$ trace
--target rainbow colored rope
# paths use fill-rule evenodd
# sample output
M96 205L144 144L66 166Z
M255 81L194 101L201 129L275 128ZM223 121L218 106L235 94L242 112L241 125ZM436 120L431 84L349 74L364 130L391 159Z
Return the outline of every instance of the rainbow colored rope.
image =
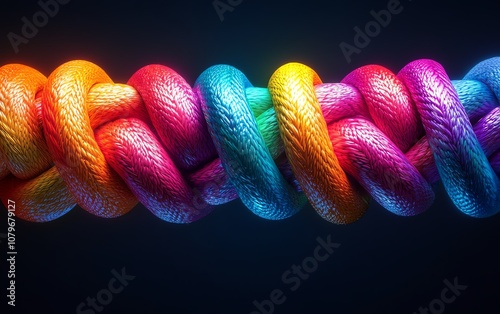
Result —
M440 64L431 60L417 60L406 65L397 75L382 66L370 65L355 69L339 83L322 83L318 75L306 65L295 63L285 64L273 74L267 88L253 87L243 73L231 66L217 65L205 70L192 87L176 72L162 65L148 65L136 72L126 84L115 84L101 68L87 61L71 61L60 66L47 78L33 68L16 63L0 67L0 196L6 207L8 198L16 202L17 216L28 221L45 222L63 216L77 204L92 214L102 217L115 217L125 214L140 201L155 215L169 222L188 223L206 216L218 205L239 198L254 214L267 219L284 219L297 213L308 201L323 218L334 223L347 224L359 219L367 209L370 196L388 210L398 215L411 216L424 212L435 201L431 185L441 179L452 201L464 213L473 217L488 217L500 211L499 183L500 163L500 58L491 58L476 65L461 81L451 81Z

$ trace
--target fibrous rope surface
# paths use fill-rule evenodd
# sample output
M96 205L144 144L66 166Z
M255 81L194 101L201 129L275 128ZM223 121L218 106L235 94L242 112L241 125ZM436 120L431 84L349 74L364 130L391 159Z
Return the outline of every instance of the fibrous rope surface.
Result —
M271 76L267 88L253 86L242 72L228 65L215 65L204 71L192 86L171 68L158 64L142 67L124 84L114 83L104 70L89 61L77 60L62 64L47 77L31 67L19 64L9 64L0 68L0 196L6 207L9 199L16 202L16 216L28 221L45 222L61 217L77 205L96 216L115 217L128 213L139 201L160 219L175 223L193 222L209 214L216 206L238 198L255 214L266 219L284 219L296 214L308 201L323 219L345 225L359 219L367 209L371 198L392 213L403 216L417 215L428 209L434 201L433 184L441 180L450 198L459 210L472 217L489 217L500 211L500 108L500 58L491 58L474 66L462 80L450 80L442 66L434 60L424 59L411 62L396 74L381 66L369 65L354 70L339 83L323 83L316 72L303 64L290 63L281 67Z

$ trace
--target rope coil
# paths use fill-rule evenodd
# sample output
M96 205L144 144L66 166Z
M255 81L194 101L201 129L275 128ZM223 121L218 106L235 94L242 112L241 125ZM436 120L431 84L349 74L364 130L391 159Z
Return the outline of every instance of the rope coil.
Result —
M439 63L426 59L413 61L396 74L381 66L369 65L354 70L339 83L323 83L315 71L303 64L289 63L279 68L271 77L267 88L253 87L243 73L229 65L215 65L204 71L192 87L174 70L162 65L149 65L137 70L126 84L116 84L98 65L77 59L63 64L46 77L34 69L20 64L9 64L0 68L0 196L6 207L9 199L16 201L16 216L28 221L45 222L60 218L77 204L97 217L117 217L126 213L140 202L159 218L172 223L190 223L208 215L216 206L238 198L255 214L266 219L284 219L296 214L308 201L323 219L339 224L353 223L368 209L370 197L392 213L403 216L412 216L424 212L434 201L433 184L441 179L451 199L459 210L472 217L489 217L500 211L500 108L500 57L486 60L473 67L462 80L451 81Z

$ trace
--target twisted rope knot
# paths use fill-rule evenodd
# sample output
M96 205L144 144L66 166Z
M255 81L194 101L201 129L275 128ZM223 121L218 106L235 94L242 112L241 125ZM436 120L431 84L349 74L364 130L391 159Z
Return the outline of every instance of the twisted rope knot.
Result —
M148 65L137 71L126 84L115 84L100 67L86 61L71 61L60 66L47 78L34 69L17 63L0 67L0 195L5 204L8 199L16 199L18 217L30 221L49 221L64 215L77 204L92 214L103 217L115 217L125 214L139 202L161 219L176 223L188 223L206 216L218 205L239 198L252 212L266 219L284 219L297 213L308 200L322 218L335 223L350 223L360 218L367 209L370 197L396 215L409 216L424 212L434 201L432 185L441 179L451 199L462 212L474 217L488 217L498 212L500 203L498 175L500 171L500 114L498 104L500 93L500 58L492 58L477 64L461 81L451 81L440 64L431 60L417 60L405 66L397 75L382 66L370 65L355 69L339 83L323 83L313 70L302 64L290 63L279 68L271 77L268 88L253 87L243 73L228 65L218 65L205 70L192 87L175 71L162 65Z

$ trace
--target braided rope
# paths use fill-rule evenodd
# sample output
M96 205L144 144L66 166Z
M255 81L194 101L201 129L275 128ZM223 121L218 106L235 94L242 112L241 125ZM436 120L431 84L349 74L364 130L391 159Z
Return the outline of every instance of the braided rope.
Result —
M161 219L175 223L189 223L206 216L218 205L239 198L254 214L267 219L284 219L297 213L308 201L324 219L341 225L358 220L368 208L370 197L391 212L403 216L417 215L430 207L434 200L432 185L441 179L451 199L459 210L472 217L490 217L500 210L499 186L500 156L500 58L491 58L478 64L461 80L451 81L439 63L424 59L411 62L397 74L379 65L364 66L353 71L339 83L322 83L318 75L306 65L294 63L285 64L273 74L267 88L253 87L243 73L231 66L217 65L203 71L192 88L176 71L162 65L148 65L137 71L126 84L115 84L98 65L79 60L68 62L60 66L47 77L26 65L10 64L0 67L0 196L6 207L8 198L16 201L17 216L28 221L45 222L63 216L77 204L98 217L116 217L125 214L139 202Z

